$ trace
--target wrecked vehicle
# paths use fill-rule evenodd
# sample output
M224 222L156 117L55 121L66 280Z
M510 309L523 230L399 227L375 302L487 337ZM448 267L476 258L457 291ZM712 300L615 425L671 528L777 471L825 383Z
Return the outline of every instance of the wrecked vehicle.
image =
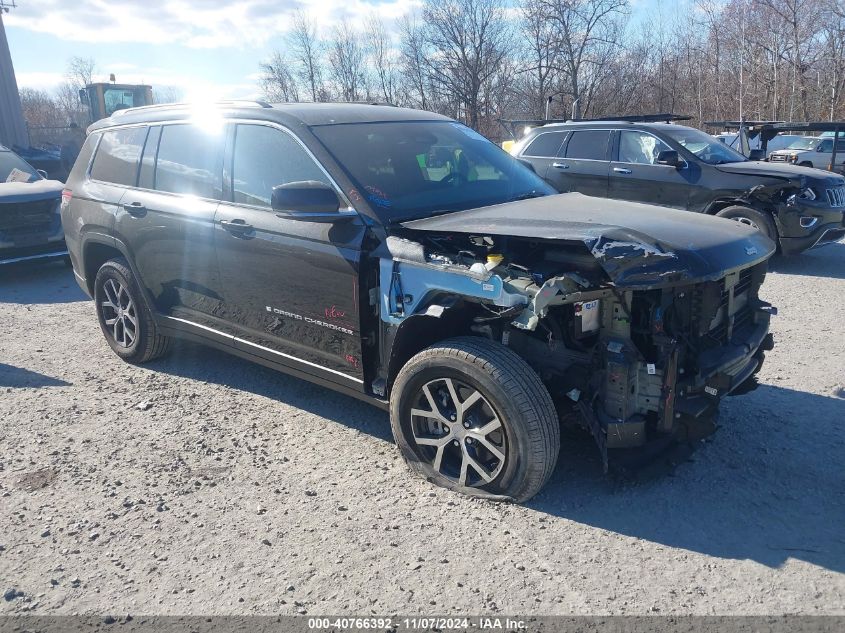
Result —
M0 144L0 265L32 260L65 259L68 255L65 245L59 211L63 183L49 179L13 152Z
M646 450L704 436L713 430L721 397L750 390L772 340L768 330L772 308L758 297L775 244L750 226L704 215L690 216L652 206L557 193L531 170L461 123L428 112L363 104L227 104L196 110L185 105L127 109L93 125L64 190L62 214L77 282L95 300L96 315L109 346L124 360L138 364L164 355L173 337L190 338L389 409L395 440L411 467L434 483L470 494L521 501L537 493L555 469L562 421L579 423L593 435L605 466L621 452Z
M845 234L845 178L839 175L781 163L751 160L704 132L678 124L617 121L581 121L543 125L532 130L510 150L516 156L530 163L535 171L561 192L577 191L587 195L640 202L725 217L755 227L778 244L781 253L788 255L840 240Z

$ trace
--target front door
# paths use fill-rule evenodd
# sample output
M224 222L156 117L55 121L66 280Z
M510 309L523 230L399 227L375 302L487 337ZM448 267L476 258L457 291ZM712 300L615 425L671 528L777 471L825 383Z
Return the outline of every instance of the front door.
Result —
M299 140L286 130L267 124L237 124L230 132L226 162L227 202L221 203L215 219L215 241L224 294L223 316L233 325L236 346L249 353L291 366L305 372L320 375L327 370L335 379L360 388L362 374L359 307L359 267L365 226L358 214L341 216L334 222L322 223L291 219L278 214L271 208L272 187L290 182L313 180L335 185Z
M560 192L579 192L589 196L604 197L608 196L609 143L611 130L574 130L559 151L559 155L551 164L545 174L545 179Z
M682 163L680 170L674 166L656 164L656 160L659 152L673 149L669 145L648 132L633 130L620 130L615 143L615 156L610 168L609 197L619 199L652 204L680 209L688 209L691 192L695 185L690 180L696 172L686 163Z

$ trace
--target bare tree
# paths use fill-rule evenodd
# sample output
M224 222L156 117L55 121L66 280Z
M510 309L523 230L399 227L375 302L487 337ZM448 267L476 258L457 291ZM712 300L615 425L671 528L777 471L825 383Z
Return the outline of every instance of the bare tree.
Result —
M426 0L423 9L424 32L425 42L431 50L424 59L434 86L443 94L453 97L461 109L457 114L465 119L468 125L478 129L481 113L484 107L483 98L487 84L497 72L508 51L508 28L504 13L505 6L503 0Z
M263 92L268 100L276 102L299 102L299 94L297 84L290 70L290 65L280 52L275 51L269 60L260 64L261 77L260 84Z
M379 89L384 100L389 103L395 103L397 92L397 69L393 46L384 24L380 18L374 14L370 18L367 24L366 33L373 65Z
M530 92L529 98L531 110L535 116L543 116L547 99L554 96L554 88L560 63L560 41L552 22L547 19L541 0L526 0L521 9L521 29L525 42L525 58L522 71L528 76L527 88Z
M338 86L341 97L345 101L358 101L369 97L369 87L366 64L365 52L358 33L349 27L348 23L344 22L333 30L333 39L329 51L329 60L332 77Z
M569 94L573 101L573 113L576 118L580 117L582 112L588 110L589 93L596 91L603 65L619 47L622 31L621 24L627 14L629 0L539 0L538 4L549 21L553 24L558 33L562 68L567 78Z
M158 104L177 103L184 100L184 92L179 86L157 86L153 88L153 103Z
M75 56L70 58L67 64L65 75L66 79L78 90L83 88L93 82L93 77L97 70L97 65L94 59Z
M426 53L426 47L423 29L416 16L417 15L404 16L400 23L400 64L402 81L408 104L424 109L429 109L429 84L425 61Z
M328 100L328 96L323 83L322 54L323 46L318 36L317 30L315 25L303 11L299 10L294 13L293 20L293 27L289 37L292 56L299 67L297 74L311 101L315 102Z

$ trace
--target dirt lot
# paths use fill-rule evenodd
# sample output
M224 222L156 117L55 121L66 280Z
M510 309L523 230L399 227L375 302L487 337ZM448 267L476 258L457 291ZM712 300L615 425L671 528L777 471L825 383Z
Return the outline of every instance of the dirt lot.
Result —
M466 499L411 477L392 443L386 414L363 403L207 349L181 344L169 358L140 368L123 364L107 347L96 324L92 308L61 264L0 270L0 551L1 613L249 614L253 613L718 614L845 613L845 244L836 244L798 258L776 262L764 295L781 309L773 324L777 344L761 374L762 388L724 403L721 430L675 471L638 482L605 478L595 449L586 437L565 437L558 469L546 490L524 507Z

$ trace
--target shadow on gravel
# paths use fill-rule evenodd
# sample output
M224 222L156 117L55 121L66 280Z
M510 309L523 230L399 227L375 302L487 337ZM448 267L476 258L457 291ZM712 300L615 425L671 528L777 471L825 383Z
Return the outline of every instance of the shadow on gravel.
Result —
M845 279L845 243L839 242L823 246L796 256L788 257L777 256L771 260L769 266L771 272L793 275L803 275L841 279Z
M755 392L724 402L720 430L677 467L667 466L663 473L644 480L617 481L602 475L598 452L587 437L563 443L559 465L549 484L527 505L538 511L624 535L721 558L749 559L772 568L793 557L836 572L845 572L845 539L841 528L845 523L845 477L843 473L845 400L765 385Z
M0 363L0 388L5 387L17 388L32 387L38 388L42 387L65 386L70 386L71 383L22 368L10 365L4 363Z
M164 359L144 365L153 370L206 382L222 385L279 401L368 434L383 441L392 442L392 438L388 415L380 409L354 398L236 357L215 349L186 341L176 341L170 354Z
M62 262L39 262L35 261L4 266L0 266L0 303L27 304L54 304L84 301L88 299L76 283L72 270Z

